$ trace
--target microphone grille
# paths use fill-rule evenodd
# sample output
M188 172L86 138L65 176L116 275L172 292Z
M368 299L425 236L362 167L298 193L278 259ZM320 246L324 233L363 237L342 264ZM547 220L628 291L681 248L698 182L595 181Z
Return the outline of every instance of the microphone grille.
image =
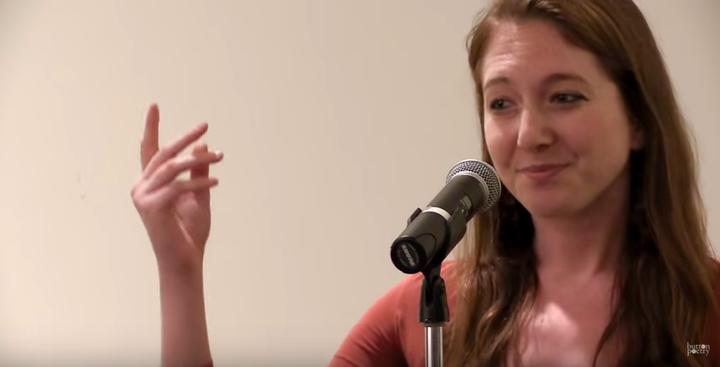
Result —
M477 175L482 178L487 188L487 199L483 206L478 210L481 212L488 210L498 202L501 194L501 182L495 169L489 164L485 162L473 159L467 159L456 164L447 175L446 184L456 175L462 172L469 172Z

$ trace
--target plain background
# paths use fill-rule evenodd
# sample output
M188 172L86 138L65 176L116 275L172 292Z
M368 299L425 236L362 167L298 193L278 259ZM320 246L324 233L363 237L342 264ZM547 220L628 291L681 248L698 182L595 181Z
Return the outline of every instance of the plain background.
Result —
M212 149L225 151L226 160L212 171L221 182L214 192L214 225L206 257L206 298L212 351L217 365L325 365L351 327L373 301L404 276L390 263L389 246L416 207L423 206L442 186L446 172L459 160L480 157L480 138L463 43L483 0L374 0L145 1L0 1L0 155L2 204L0 214L0 362L15 366L61 366L158 365L160 348L158 286L154 255L128 193L139 174L139 145L146 109L152 101L160 104L163 142L205 120L211 124L206 140ZM720 193L711 189L720 187L720 143L720 4L717 0L639 1L661 44L684 110L697 136L701 158L701 178L715 250L720 248Z

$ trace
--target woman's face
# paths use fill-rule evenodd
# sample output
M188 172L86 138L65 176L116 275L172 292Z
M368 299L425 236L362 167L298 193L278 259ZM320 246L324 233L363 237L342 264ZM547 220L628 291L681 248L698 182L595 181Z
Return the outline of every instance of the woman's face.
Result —
M564 216L576 214L618 190L624 190L622 176L626 175L630 151L642 144L641 135L630 123L618 88L605 72L593 54L567 43L557 29L548 22L534 20L520 23L506 22L498 26L489 44L481 67L484 99L484 137L491 157L505 187L535 216Z

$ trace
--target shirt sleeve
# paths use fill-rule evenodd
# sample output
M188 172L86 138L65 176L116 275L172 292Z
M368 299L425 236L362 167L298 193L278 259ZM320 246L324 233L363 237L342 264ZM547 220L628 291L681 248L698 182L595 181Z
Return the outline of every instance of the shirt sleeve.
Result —
M330 367L403 367L407 366L403 353L400 330L401 315L400 315L402 299L407 280L400 282L372 304L357 323L353 326L336 353L330 363Z

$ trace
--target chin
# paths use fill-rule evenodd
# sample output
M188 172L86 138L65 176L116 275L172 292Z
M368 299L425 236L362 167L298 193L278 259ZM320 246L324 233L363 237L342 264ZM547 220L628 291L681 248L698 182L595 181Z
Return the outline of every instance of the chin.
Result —
M544 205L542 206L538 206L527 209L531 216L537 218L566 218L571 216L577 213L577 210L571 207L564 205Z
M544 195L533 195L530 197L517 197L520 202L533 217L564 217L572 215L578 212L578 206L576 202L565 195L558 195L546 194Z

